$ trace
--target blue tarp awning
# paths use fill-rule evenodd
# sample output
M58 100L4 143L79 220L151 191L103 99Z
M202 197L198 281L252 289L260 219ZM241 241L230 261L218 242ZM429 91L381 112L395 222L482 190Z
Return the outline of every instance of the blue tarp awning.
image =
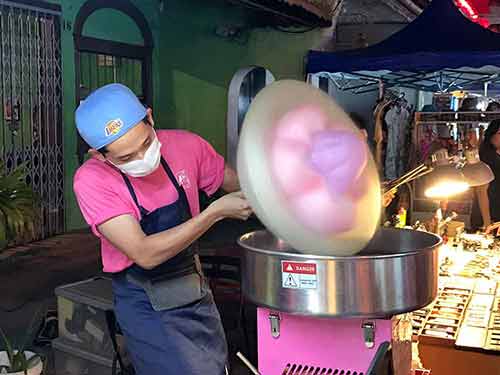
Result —
M452 0L433 0L429 6L411 23L403 29L380 43L366 48L339 52L328 52L312 51L308 52L307 73L332 72L339 72L376 71L383 70L387 71L424 72L439 71L445 69L455 69L464 67L477 68L488 65L495 66L500 66L500 35L488 30L466 18L455 5Z

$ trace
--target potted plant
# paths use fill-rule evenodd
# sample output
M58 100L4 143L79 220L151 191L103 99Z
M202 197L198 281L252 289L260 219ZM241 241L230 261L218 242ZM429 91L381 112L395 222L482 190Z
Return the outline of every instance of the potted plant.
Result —
M24 345L22 345L20 349L14 350L10 342L2 330L0 328L0 334L6 351L0 351L0 374L19 375L41 375L43 368L43 361L39 355L30 351L24 350Z
M17 167L8 174L3 162L0 161L0 250L4 249L9 243L28 233L34 234L34 225L35 221L38 216L38 200L36 195L31 188L26 182L27 170L24 164Z

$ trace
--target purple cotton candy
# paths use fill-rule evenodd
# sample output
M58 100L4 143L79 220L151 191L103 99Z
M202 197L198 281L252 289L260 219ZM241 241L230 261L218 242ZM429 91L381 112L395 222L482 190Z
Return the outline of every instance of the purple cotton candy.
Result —
M326 130L314 134L310 154L310 163L315 170L324 177L330 189L337 193L344 194L350 191L361 175L367 164L368 158L368 153L366 141L357 134L351 131L345 130Z

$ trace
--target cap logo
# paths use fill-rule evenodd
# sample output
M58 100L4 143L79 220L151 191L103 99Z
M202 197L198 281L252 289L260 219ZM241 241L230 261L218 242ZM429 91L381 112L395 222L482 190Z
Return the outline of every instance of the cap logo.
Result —
M105 129L105 133L106 137L109 137L117 134L123 126L123 121L120 119L113 119L115 120L111 120L106 124Z

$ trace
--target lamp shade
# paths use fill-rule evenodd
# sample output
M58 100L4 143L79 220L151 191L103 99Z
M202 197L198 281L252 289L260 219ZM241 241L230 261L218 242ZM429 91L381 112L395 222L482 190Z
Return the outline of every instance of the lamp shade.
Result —
M425 196L429 198L445 198L465 192L470 187L461 171L449 162L448 154L446 150L438 150L433 156L434 170L426 176L425 181L426 187Z
M477 149L473 149L471 150L467 150L465 155L467 162L462 171L465 178L468 184L473 187L485 185L489 183L495 179L494 175L490 167L485 163L480 160L479 155Z

